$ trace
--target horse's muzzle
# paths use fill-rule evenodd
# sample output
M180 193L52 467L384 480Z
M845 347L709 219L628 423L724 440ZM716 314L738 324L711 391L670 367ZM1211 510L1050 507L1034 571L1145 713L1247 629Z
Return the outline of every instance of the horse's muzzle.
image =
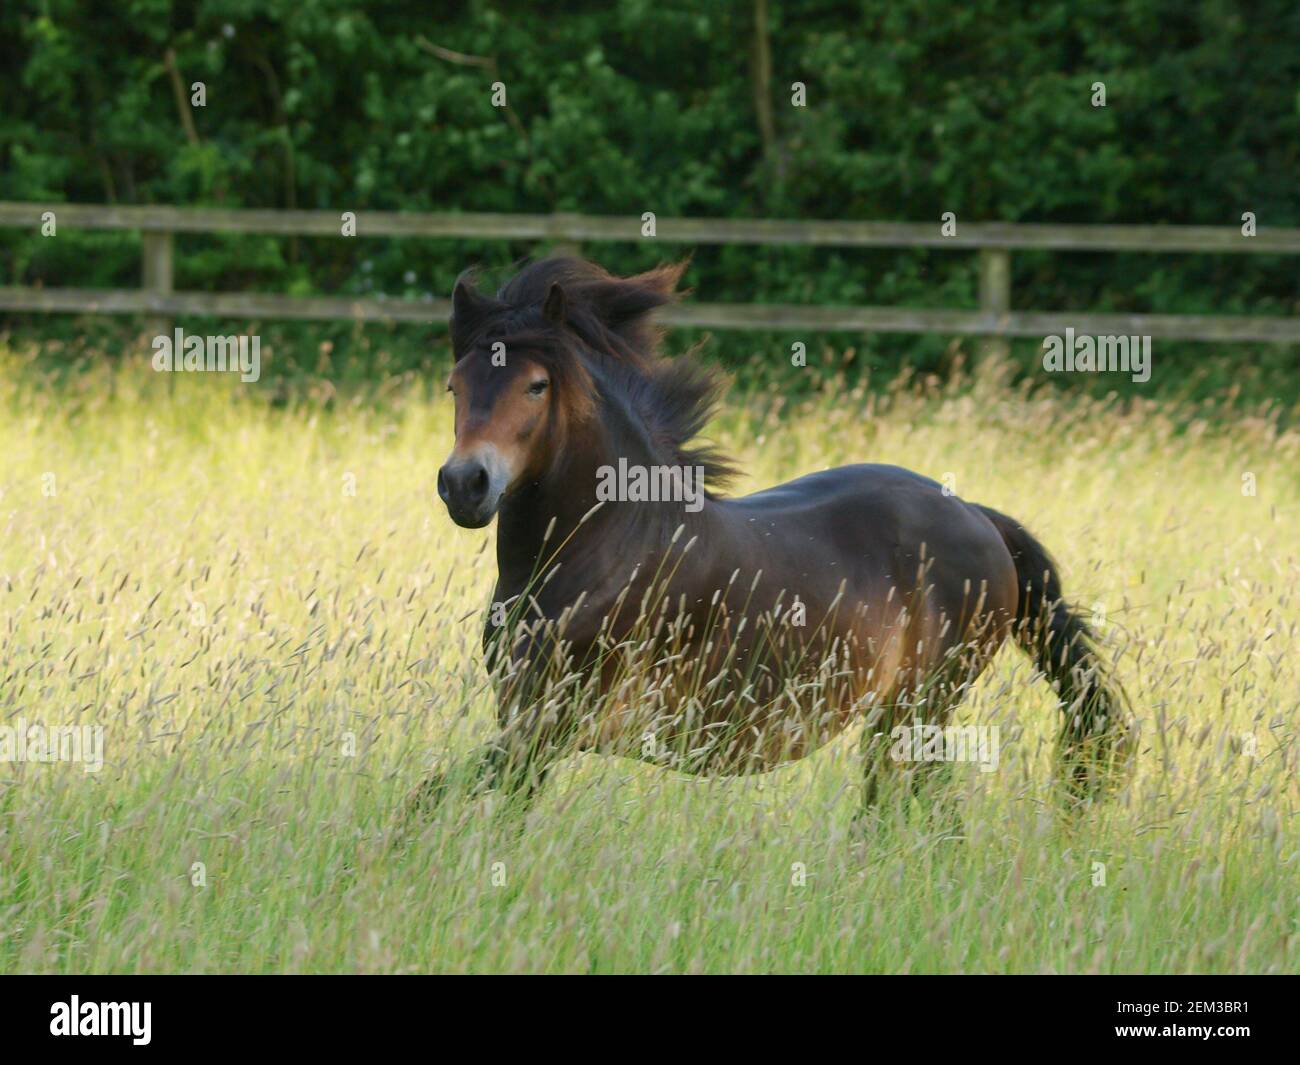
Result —
M450 516L456 524L466 528L480 528L488 524L496 513L504 487L504 479L492 468L494 464L475 458L450 460L440 469L437 480L438 494L447 507Z

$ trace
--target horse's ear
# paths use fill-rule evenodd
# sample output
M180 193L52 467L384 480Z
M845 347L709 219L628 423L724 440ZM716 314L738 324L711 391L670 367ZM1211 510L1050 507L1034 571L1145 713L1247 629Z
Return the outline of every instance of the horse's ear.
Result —
M626 278L614 279L594 285L591 296L606 327L623 338L633 348L647 350L654 346L658 334L649 317L652 311L677 299L676 287L687 265L686 261L677 264L665 265L645 273Z
M564 290L558 282L552 282L542 308L544 318L549 322L556 325L563 325L567 319L567 300Z
M452 312L449 324L454 356L458 360L466 353L470 344L486 318L496 309L496 301L482 295L473 288L466 276L462 275L455 284L452 299Z

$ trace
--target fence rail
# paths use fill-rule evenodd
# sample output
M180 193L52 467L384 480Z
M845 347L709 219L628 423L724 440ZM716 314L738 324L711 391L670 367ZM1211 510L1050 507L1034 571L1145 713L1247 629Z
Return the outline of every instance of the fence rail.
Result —
M1081 335L1143 335L1184 340L1300 343L1300 319L1291 317L1130 314L1016 311L1011 309L1010 256L1013 250L1300 255L1300 229L1262 229L1248 238L1237 227L1107 226L959 223L950 237L936 224L835 221L657 219L654 238L643 237L641 217L373 212L355 213L355 236L523 240L558 243L572 249L579 243L656 241L677 244L786 244L847 247L932 247L980 253L980 306L978 310L798 305L689 303L664 309L662 318L669 325L730 329L966 334L993 338L1046 336L1072 328ZM57 227L139 231L143 237L141 289L0 287L0 310L24 312L144 313L156 316L190 315L318 320L444 322L449 312L448 301L173 291L175 233L230 232L344 238L342 212L86 205L0 202L0 227L40 229L45 212L53 212Z

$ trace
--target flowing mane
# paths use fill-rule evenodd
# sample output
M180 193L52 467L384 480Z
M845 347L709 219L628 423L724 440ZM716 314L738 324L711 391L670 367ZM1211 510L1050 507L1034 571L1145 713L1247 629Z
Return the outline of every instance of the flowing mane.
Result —
M638 275L620 279L587 260L556 256L531 263L501 287L493 299L473 292L471 271L458 279L456 306L451 323L453 350L457 360L477 346L502 340L509 347L524 348L556 378L558 399L571 419L583 419L598 408L604 388L606 400L621 399L642 423L664 464L702 467L710 487L724 486L737 472L731 461L711 446L691 443L713 415L725 385L720 375L688 355L668 359L659 352L662 333L651 312L673 301L686 263L665 265Z

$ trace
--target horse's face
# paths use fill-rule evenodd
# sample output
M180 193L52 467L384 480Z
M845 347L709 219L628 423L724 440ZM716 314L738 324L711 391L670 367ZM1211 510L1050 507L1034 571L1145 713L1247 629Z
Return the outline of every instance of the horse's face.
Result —
M455 396L455 444L437 479L438 491L453 521L465 528L479 528L488 524L499 508L503 498L513 487L544 469L552 400L551 377L540 363L513 351L505 365L496 365L490 352L481 349L458 360L450 375L447 387Z

